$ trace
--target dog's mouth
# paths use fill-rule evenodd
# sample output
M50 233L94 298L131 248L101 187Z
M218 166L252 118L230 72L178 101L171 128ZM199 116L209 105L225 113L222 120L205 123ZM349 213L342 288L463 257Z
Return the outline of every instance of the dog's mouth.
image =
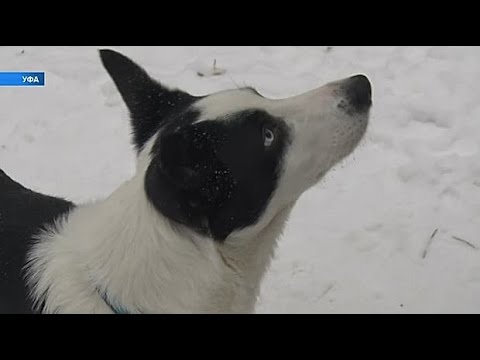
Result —
M363 139L369 123L370 114L370 110L372 106L372 88L370 82L366 76L362 75L358 75L349 78L343 81L340 87L343 93L343 97L338 106L341 110L347 114L347 121L340 121L341 125L334 131L331 143L331 150L332 158L328 166L332 166L339 162L349 155L356 149Z

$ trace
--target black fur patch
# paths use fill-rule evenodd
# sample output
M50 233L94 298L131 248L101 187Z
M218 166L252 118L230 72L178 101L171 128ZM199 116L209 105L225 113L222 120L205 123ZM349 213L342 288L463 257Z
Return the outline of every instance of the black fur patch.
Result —
M152 150L152 161L146 175L145 184L148 197L162 214L203 234L211 236L217 240L224 240L231 232L253 224L259 219L276 187L278 178L282 168L283 155L289 143L289 130L283 120L274 117L263 111L253 109L232 115L227 119L207 120L195 124L179 125L175 121L163 129ZM275 132L275 140L271 146L264 147L264 131L265 127ZM193 122L197 117L198 113L190 112L183 115Z
M74 208L74 204L63 199L44 195L30 190L15 182L0 169L0 313L32 313L32 304L28 298L28 292L23 277L23 269L25 265L26 255L32 244L32 236L43 230L45 225L53 224L54 220Z

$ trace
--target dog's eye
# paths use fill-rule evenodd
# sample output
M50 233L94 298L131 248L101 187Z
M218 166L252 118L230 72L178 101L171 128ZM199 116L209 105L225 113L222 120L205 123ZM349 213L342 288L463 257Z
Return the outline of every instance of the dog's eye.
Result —
M264 140L264 146L266 147L270 146L273 142L275 138L273 131L267 128L264 128L263 132Z

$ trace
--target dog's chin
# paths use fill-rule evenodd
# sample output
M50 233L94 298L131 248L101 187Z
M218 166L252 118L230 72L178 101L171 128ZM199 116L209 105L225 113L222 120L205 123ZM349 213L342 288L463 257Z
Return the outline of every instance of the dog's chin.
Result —
M354 132L350 133L349 137L341 140L341 147L338 143L334 141L329 151L332 155L331 159L327 162L326 166L323 167L315 172L313 179L315 185L316 184L321 181L324 176L333 168L350 156L361 144L365 137L364 136L366 132L368 125L368 117L361 120L360 123L361 124Z

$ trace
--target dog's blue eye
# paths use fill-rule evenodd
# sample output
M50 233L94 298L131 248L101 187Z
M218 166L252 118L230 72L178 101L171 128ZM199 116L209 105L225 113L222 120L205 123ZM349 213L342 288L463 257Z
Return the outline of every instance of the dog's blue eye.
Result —
M271 129L264 128L264 132L263 130L264 136L264 146L268 147L269 146L272 144L275 138L273 131L269 130Z

